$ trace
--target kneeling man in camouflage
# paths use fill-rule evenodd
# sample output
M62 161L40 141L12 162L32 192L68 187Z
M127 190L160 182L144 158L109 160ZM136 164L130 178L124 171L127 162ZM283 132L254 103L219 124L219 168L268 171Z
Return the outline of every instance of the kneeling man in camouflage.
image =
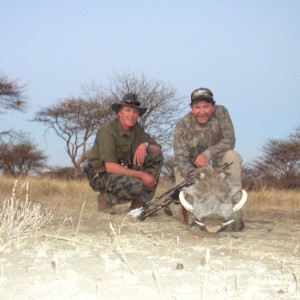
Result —
M90 186L96 191L100 191L98 198L98 208L102 211L110 212L113 205L131 201L131 205L130 210L136 208L145 206L147 202L152 199L156 190L163 161L163 156L161 146L147 133L144 130L137 121L138 117L142 115L146 112L147 108L141 106L136 94L129 93L124 95L120 102L112 104L112 110L117 113L117 118L107 123L98 130L88 161L90 172L92 176L89 176Z

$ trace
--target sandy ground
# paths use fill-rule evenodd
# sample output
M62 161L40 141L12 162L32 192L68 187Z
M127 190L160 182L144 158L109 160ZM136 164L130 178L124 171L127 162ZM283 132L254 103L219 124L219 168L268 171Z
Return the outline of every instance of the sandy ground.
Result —
M101 213L91 208L84 209L81 216L80 210L67 215L57 209L53 222L29 238L17 241L5 248L1 254L0 299L215 299L273 299L300 299L300 212L291 213L272 211L256 214L246 220L246 228L240 233L225 232L212 235L197 230L190 230L178 221L159 212L156 216L140 221L126 216L126 207L120 207L119 214L113 215Z

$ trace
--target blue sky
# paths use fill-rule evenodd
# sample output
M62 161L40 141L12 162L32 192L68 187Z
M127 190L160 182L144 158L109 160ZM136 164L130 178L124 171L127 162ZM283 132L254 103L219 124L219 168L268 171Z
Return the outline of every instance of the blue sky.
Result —
M300 0L192 0L180 1L154 0L150 1L132 0L121 1L113 0L75 0L71 1L59 0L27 1L1 0L0 21L1 46L0 51L0 71L26 85L25 92L30 107L26 114L11 112L0 116L0 128L30 131L32 139L48 157L48 164L52 166L67 166L72 165L64 150L64 143L51 132L44 134L45 128L41 124L28 122L40 108L49 106L66 97L80 93L82 86L94 82L105 86L109 77L115 72L121 73L129 71L137 75L144 73L147 77L157 79L173 85L181 96L187 97L187 106L192 91L199 87L209 87L214 94L217 104L225 105L229 111L235 126L237 142L236 150L240 152L246 163L259 156L261 146L269 139L285 138L300 125Z

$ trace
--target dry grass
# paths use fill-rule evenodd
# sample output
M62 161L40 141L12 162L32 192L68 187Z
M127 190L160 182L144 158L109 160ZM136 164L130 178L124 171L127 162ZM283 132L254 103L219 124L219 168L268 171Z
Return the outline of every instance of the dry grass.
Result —
M90 187L87 180L67 180L55 179L39 178L31 177L33 178L19 179L20 184L28 181L30 188L28 198L33 202L41 203L49 209L56 209L61 207L69 211L73 209L77 211L85 202L85 207L90 207L95 204L97 194ZM252 191L248 193L248 200L244 208L245 215L256 212L270 210L277 210L291 212L296 211L300 211L300 190L278 190L265 188L260 191ZM0 184L1 197L0 202L9 197L14 186L15 182L15 178L1 177ZM156 195L160 195L173 186L164 184L158 187L157 190ZM16 197L20 197L20 191L16 190Z
M254 213L259 212L264 212L269 210L273 210L289 212L300 211L300 190L279 190L263 188L262 190L249 192L248 199L247 203L245 204L244 211L246 216L250 216Z
M51 212L45 211L42 210L41 204L37 203L33 203L28 199L28 195L29 187L28 183L22 185L18 191L17 186L17 181L15 181L10 197L5 199L2 203L0 211L0 238L2 242L1 252L7 244L11 241L24 236L28 234L36 231L44 226L50 222L53 216Z
M73 180L50 179L46 178L29 177L24 179L19 179L20 184L28 181L30 188L28 192L28 196L31 201L41 203L51 210L63 207L69 210L81 208L84 202L88 205L95 202L96 194L89 186L87 181ZM9 196L13 188L15 180L14 178L6 177L1 177L0 184L1 197L0 201L3 201L3 198ZM21 192L17 190L16 193L18 194Z

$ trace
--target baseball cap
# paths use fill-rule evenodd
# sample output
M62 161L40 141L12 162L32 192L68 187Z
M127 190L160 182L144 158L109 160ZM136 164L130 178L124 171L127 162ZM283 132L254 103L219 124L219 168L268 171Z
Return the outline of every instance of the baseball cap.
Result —
M208 102L212 104L215 104L215 102L213 98L213 93L207 88L202 88L202 87L193 91L191 95L191 103L202 100Z

